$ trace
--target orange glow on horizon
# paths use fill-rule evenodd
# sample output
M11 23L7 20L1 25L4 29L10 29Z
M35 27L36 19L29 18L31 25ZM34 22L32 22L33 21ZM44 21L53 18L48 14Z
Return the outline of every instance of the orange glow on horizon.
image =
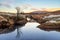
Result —
M45 10L50 12L60 10L60 8L48 8Z
M29 10L24 11L25 13L29 13L35 11L46 11L51 12L55 11L60 10L60 8L44 8L46 9L41 9Z
M46 11L50 12L60 10L60 8L46 8L44 9L37 9L33 10L35 9L28 10L24 10L24 13L29 13L35 11ZM7 9L9 10L5 9L0 9L0 12L7 12L16 13L16 10L14 9Z

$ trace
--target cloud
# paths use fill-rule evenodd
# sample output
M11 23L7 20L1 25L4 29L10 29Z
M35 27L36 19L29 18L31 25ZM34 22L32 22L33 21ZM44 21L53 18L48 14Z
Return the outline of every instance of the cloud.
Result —
M4 6L10 8L12 3L15 1L13 0L2 0L4 1L0 2L0 6Z
M0 6L4 6L10 8L12 6L8 5L10 4L0 3Z

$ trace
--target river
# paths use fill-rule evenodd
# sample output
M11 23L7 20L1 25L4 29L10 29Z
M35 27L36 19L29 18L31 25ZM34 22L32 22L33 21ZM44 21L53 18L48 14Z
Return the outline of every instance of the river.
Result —
M50 31L38 28L37 27L39 24L35 22L29 22L27 23L23 26L17 28L12 32L8 33L0 34L0 40L60 40L60 32L58 31L53 30L52 32L52 30Z

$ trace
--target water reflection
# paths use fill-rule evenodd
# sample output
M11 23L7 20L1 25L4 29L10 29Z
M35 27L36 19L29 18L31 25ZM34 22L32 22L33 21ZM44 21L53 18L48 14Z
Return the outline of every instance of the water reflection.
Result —
M21 29L25 24L21 25L16 25L9 29L10 28L0 29L0 34L5 34L13 32L16 30L17 30L17 33L16 38L20 38L20 37L22 34Z
M4 29L0 29L0 34L5 34L13 32L16 28L12 28L8 29L10 28L6 28Z
M60 32L60 28L42 28L38 27L41 25L37 26L37 28L41 29L39 30L50 31L55 31Z
M16 38L20 38L20 37L23 33L22 34L21 28L24 26L16 26L17 32Z
M22 26L15 26L15 30L7 34L8 33L4 34L1 34L0 36L0 40L56 40L60 39L60 32L57 32L57 30L60 31L60 29L48 29L37 28L38 25L41 25L35 22L29 22L24 25ZM52 32L47 32L47 29L49 31L50 31ZM46 30L46 31L42 31L45 30ZM54 32L54 30L55 30L55 31ZM2 37L3 37L3 38L2 39Z

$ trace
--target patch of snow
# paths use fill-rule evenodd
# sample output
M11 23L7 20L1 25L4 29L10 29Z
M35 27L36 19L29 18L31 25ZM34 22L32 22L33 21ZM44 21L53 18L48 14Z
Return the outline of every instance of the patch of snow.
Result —
M48 15L50 16L46 16L42 19L49 18L56 17L60 17L60 15Z
M52 20L48 21L45 23L56 23L56 21Z

